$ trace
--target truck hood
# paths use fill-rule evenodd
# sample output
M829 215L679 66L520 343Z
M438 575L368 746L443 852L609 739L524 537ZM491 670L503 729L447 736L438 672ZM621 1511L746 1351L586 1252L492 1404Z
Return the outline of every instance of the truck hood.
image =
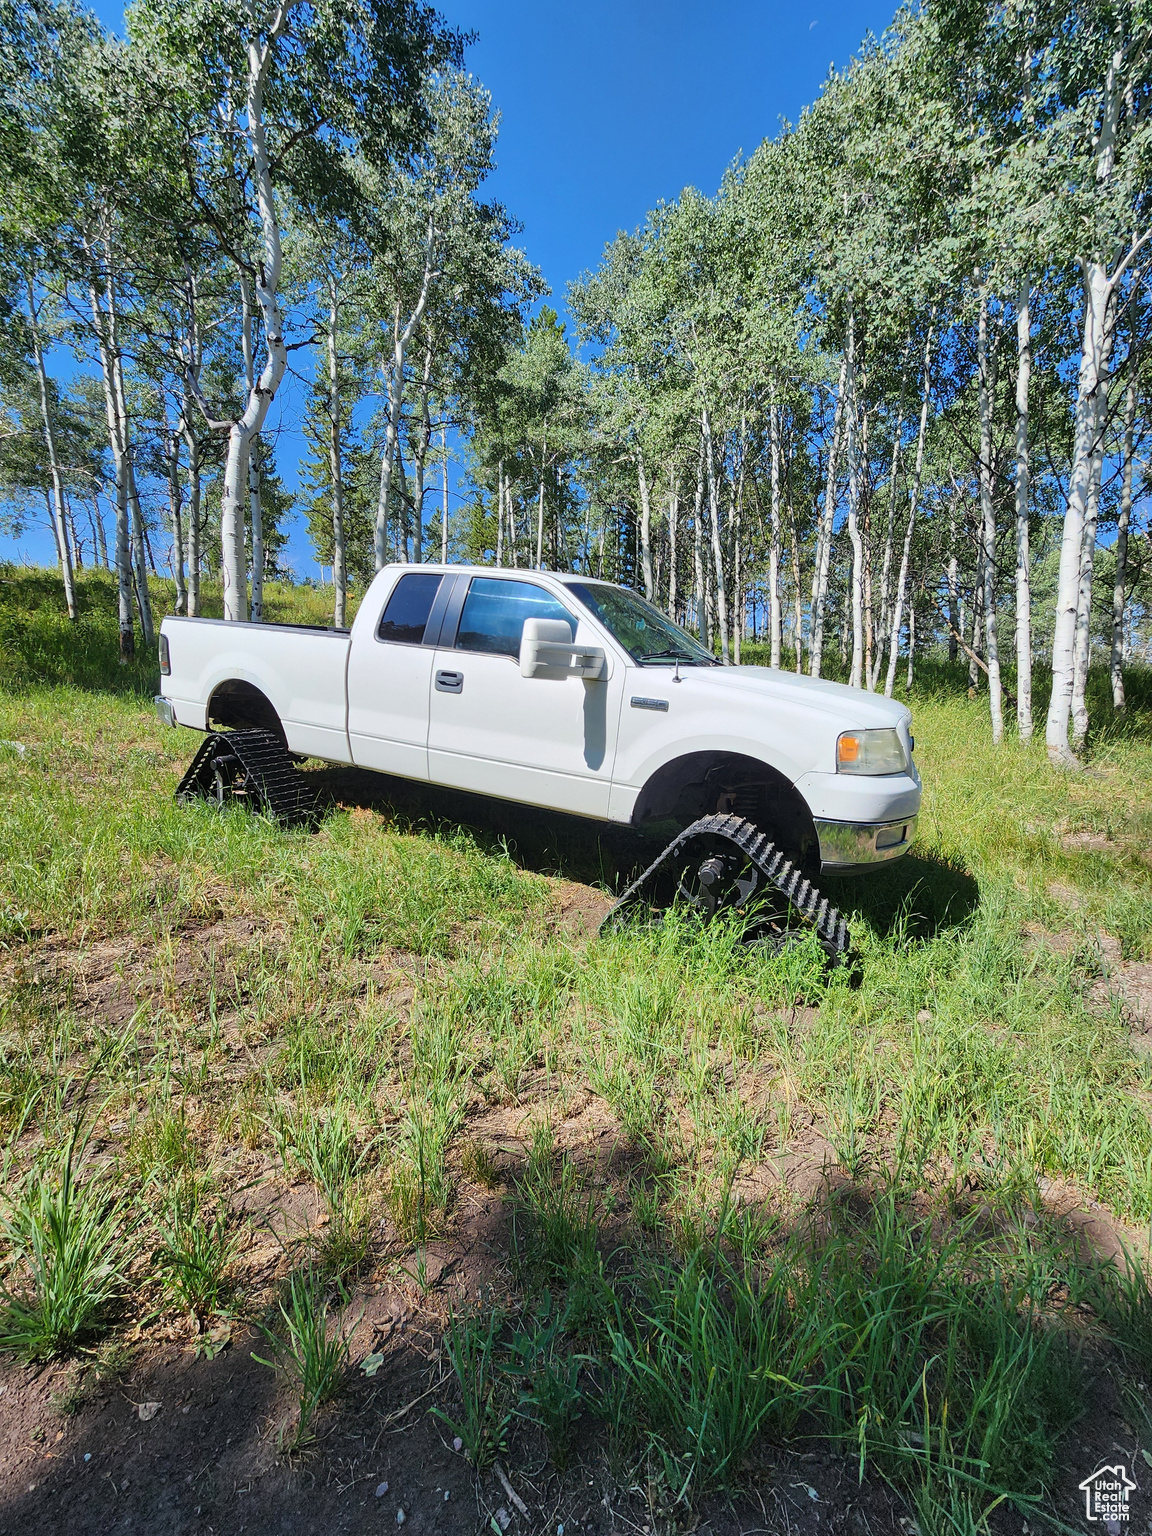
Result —
M702 696L718 691L743 697L741 701L749 706L776 701L834 717L843 729L888 727L895 728L911 719L910 710L897 701L839 683L761 666L740 665L714 668L682 668L679 675L686 681L691 679ZM666 674L664 668L643 667L640 671L657 676Z

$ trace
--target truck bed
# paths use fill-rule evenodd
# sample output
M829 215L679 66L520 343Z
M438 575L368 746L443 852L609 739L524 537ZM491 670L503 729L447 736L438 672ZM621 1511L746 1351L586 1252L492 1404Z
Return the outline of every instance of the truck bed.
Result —
M164 681L164 690L179 723L201 730L207 727L212 695L223 684L247 683L268 698L283 727L290 750L340 763L351 763L347 732L346 673L351 631L306 626L245 623L204 618L166 618L163 630L168 639L171 674ZM223 644L221 630L228 634Z

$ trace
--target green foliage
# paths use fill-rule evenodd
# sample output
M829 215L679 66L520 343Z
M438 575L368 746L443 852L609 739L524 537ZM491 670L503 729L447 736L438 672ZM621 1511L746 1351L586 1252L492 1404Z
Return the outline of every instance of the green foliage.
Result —
M327 1280L312 1268L294 1271L287 1279L273 1322L260 1325L273 1351L271 1360L252 1353L255 1361L279 1372L287 1379L297 1397L298 1409L290 1441L282 1430L280 1444L293 1452L305 1448L314 1437L312 1427L317 1411L340 1394L345 1385L349 1364L348 1338L339 1319L330 1314L331 1299Z
M574 1351L566 1332L570 1316L554 1308L551 1291L544 1290L538 1310L510 1337L505 1371L519 1386L519 1396L513 1411L518 1416L542 1428L553 1464L561 1471L566 1467L574 1424L585 1402L580 1378L591 1359Z
M76 1165L82 1147L74 1134L60 1153L45 1153L7 1194L0 1226L9 1248L9 1270L0 1288L0 1348L30 1359L45 1358L82 1344L106 1324L111 1307L123 1294L134 1252L126 1226L129 1206L104 1174L91 1173L81 1181Z
M372 1149L372 1144L360 1146L347 1111L339 1105L323 1113L312 1109L305 1100L295 1107L278 1111L272 1122L273 1138L279 1155L286 1166L294 1165L307 1174L322 1192L331 1211L339 1212L346 1187L363 1172Z
M658 1264L646 1278L641 1293L626 1306L619 1300L608 1330L613 1362L624 1378L626 1394L661 1461L666 1482L679 1502L709 1486L730 1486L757 1434L769 1427L781 1435L791 1430L808 1397L806 1377L818 1360L820 1319L798 1307L795 1318L788 1308L787 1272L775 1271L759 1289L715 1251L695 1249L683 1265Z
M461 1416L458 1423L438 1405L431 1410L463 1443L464 1449L477 1473L485 1472L504 1448L512 1416L506 1386L497 1367L497 1340L504 1323L503 1313L492 1307L485 1315L452 1316L443 1343L455 1376L461 1401Z
M201 1329L220 1312L229 1295L227 1272L239 1246L239 1230L220 1206L209 1213L201 1185L190 1179L177 1189L169 1201L166 1214L160 1225L160 1243L154 1255L155 1268L167 1294L193 1315Z

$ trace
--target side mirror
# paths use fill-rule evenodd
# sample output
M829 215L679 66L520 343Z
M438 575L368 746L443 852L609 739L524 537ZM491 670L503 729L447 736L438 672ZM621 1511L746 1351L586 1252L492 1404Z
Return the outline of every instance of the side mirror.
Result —
M605 651L595 647L579 647L573 643L571 626L566 621L532 618L524 621L519 654L520 673L524 678L540 677L562 678L571 676L598 679L608 676L608 661Z

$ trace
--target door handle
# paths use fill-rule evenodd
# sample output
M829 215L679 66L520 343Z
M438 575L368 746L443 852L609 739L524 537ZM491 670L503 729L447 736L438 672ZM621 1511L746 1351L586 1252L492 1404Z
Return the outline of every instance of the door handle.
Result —
M464 677L461 671L440 670L435 673L435 691L458 694L462 693Z

